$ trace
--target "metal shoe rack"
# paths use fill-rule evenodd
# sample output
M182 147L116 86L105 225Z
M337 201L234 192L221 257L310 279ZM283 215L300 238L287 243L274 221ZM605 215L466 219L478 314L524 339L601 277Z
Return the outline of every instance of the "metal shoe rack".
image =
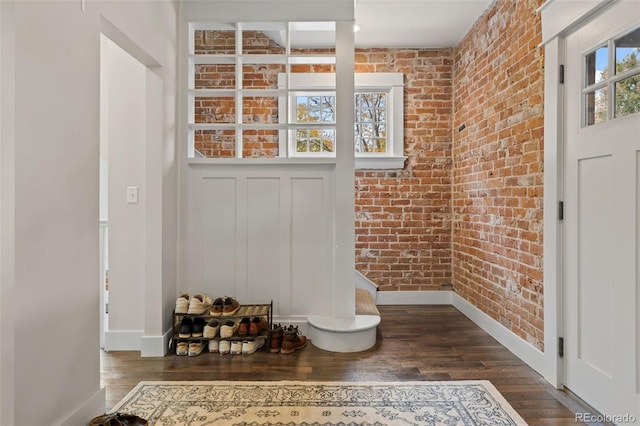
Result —
M214 316L207 314L193 315L195 314L182 314L173 312L173 333L171 349L174 354L176 353L177 343L180 341L202 341L219 340L238 341L253 340L258 337L262 337L266 339L264 344L262 350L268 350L270 343L270 338L269 331L272 325L273 301L267 304L252 304L240 305L239 309L233 315L227 316ZM185 316L192 319L199 318L204 320L205 324L214 319L219 321L221 326L227 320L231 320L237 322L241 319L246 317L250 319L257 317L264 317L267 321L267 329L262 331L256 336L238 336L236 331L232 337L223 339L218 334L215 338L193 337L184 338L179 336L180 325Z

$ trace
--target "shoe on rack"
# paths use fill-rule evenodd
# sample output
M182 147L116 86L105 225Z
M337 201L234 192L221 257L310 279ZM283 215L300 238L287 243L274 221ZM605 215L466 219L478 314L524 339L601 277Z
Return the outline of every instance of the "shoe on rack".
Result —
M250 341L243 341L242 346L242 354L252 354L254 353L265 344L265 339L264 337L260 337Z
M249 329L249 335L251 336L255 336L259 335L262 331L267 329L268 328L268 324L266 320L262 317L254 317L251 321Z
M230 352L230 342L227 340L221 340L219 343L219 353L222 355L231 353Z
M204 326L203 335L204 338L208 338L210 339L216 337L220 327L220 324L218 320L214 319L212 320L211 320Z
M180 324L179 329L179 337L182 338L187 338L191 337L192 333L192 327L193 323L191 318L187 317L183 317Z
M187 314L199 315L203 314L209 310L212 304L211 298L203 293L199 293L193 296L192 296L190 301L188 310Z
M242 342L240 341L232 341L230 345L230 354L239 355L237 354L242 354Z
M240 306L239 302L234 298L232 297L226 297L224 300L223 311L222 315L225 316L231 316L235 314L238 310Z
M181 293L176 300L175 313L176 314L185 314L189 311L188 310L190 299L190 297L188 293Z
M250 323L250 319L247 317L243 317L245 318L242 318L239 324L237 331L238 336L243 337L244 337L249 333Z
M220 330L220 337L224 339L231 338L234 334L236 331L238 326L237 323L232 320L227 320L221 325Z
M176 355L180 356L184 356L187 355L188 351L188 346L189 346L188 342L184 341L178 341L176 345Z
M270 336L270 340L269 351L271 353L279 353L281 349L282 345L283 333L283 327L279 324L274 324L269 332Z
M195 318L193 319L192 330L192 337L203 337L203 331L205 326L205 322L203 318Z
M224 304L224 299L221 297L217 297L210 308L210 315L213 316L222 316L223 312Z
M307 340L305 336L301 335L298 326L293 326L291 325L283 330L283 338L281 350L280 352L283 354L290 354L296 351L305 347Z
M204 343L201 341L194 341L189 343L188 350L188 355L191 356L196 356L201 354L204 348Z
M219 350L219 341L214 339L215 340L210 340L208 344L208 349L210 353L217 353Z

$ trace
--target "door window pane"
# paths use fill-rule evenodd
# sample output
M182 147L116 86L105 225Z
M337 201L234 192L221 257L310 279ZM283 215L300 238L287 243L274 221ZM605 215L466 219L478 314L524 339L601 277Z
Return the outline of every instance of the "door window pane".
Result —
M640 73L624 79L615 83L615 116L620 117L640 112Z
M640 66L640 27L634 31L620 38L615 40L616 73L620 73Z
M607 121L607 88L605 87L586 94L586 110L587 114L586 119L586 125L592 125Z
M586 56L586 87L593 85L607 78L608 71L607 67L608 59L608 50L606 46L599 48Z

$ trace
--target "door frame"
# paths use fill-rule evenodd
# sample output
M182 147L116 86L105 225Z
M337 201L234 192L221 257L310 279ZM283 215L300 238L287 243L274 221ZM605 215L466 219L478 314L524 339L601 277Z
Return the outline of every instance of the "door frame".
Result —
M565 131L564 127L565 89L561 79L561 67L565 62L565 44L566 36L619 0L584 0L579 3L556 0L548 0L539 8L542 18L542 42L540 46L544 49L544 100L544 175L543 250L544 268L543 272L544 292L544 368L543 375L547 381L557 388L562 388L564 384L564 359L559 355L560 347L560 338L564 337L564 227L560 216L560 202L564 200L564 155Z

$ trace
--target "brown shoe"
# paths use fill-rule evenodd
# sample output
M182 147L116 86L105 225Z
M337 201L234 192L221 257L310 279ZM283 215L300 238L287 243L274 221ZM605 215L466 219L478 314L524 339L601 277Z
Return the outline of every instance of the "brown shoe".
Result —
M238 310L240 306L240 304L235 298L231 297L226 297L224 300L223 310L222 315L225 316L231 316L235 314Z
M249 335L251 336L255 336L259 335L262 331L267 329L268 327L267 321L264 318L260 317L254 317L250 324L249 331Z
M269 332L270 336L270 340L269 353L279 353L281 349L283 336L283 330L280 324L274 324Z
M299 330L297 326L290 326L285 328L283 332L283 336L282 347L280 352L283 354L290 354L298 350L303 348L306 344L307 340L305 336L301 335Z
M216 298L212 305L210 309L210 315L213 316L222 316L223 312L224 302L223 298L219 297L217 298Z
M249 333L250 325L251 323L249 318L247 317L243 317L245 318L242 318L238 327L237 332L238 336L243 337L244 337Z

